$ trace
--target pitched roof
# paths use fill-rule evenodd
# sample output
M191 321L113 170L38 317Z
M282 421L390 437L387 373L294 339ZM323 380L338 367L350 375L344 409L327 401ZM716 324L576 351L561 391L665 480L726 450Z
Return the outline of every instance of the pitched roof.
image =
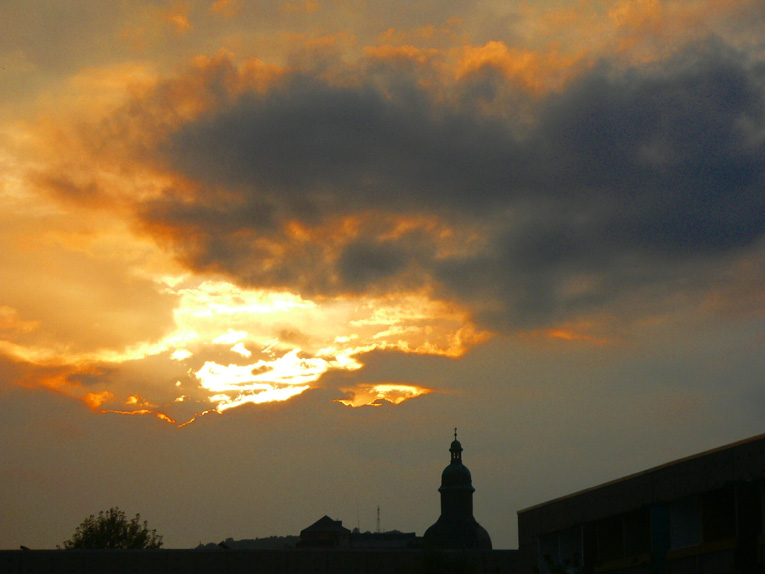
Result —
M342 532L349 533L350 530L342 526L342 521L338 520L334 520L326 515L311 525L304 529L301 533L306 532Z

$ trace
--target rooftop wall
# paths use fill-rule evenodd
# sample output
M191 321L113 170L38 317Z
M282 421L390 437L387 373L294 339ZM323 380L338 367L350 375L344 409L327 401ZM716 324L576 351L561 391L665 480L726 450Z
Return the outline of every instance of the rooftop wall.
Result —
M39 574L52 572L71 574L131 574L138 572L149 574L240 574L490 574L517 574L517 550L484 551L348 550L265 550L261 551L229 550L213 551L195 550L117 551L89 550L14 550L0 552L0 574Z

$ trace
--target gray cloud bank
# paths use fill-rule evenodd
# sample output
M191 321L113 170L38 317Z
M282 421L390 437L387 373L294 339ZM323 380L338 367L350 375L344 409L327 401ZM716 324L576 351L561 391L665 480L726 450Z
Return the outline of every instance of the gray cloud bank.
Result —
M568 86L536 103L531 119L520 120L509 97L504 117L479 113L483 95L467 99L464 94L494 94L498 75L489 67L452 87L458 97L438 97L406 80L384 83L370 72L351 85L337 85L306 72L290 74L263 93L249 93L176 131L161 151L175 169L201 183L194 197L170 191L161 199L142 205L141 217L148 229L173 237L173 247L186 264L196 269L221 271L246 284L294 288L310 295L432 287L436 295L462 301L485 326L501 330L571 320L620 301L659 300L675 289L699 289L719 283L735 260L752 252L765 232L765 67L713 39L662 62L628 70L602 62ZM440 248L442 227L415 226L408 232L392 234L389 221L401 216L431 216L451 228L480 235L481 240L447 252ZM330 233L299 243L285 231L289 220L316 231L355 214L371 222L342 240Z

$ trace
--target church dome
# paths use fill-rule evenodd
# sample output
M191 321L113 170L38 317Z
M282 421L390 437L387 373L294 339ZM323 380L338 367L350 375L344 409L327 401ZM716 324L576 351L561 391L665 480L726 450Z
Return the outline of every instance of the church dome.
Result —
M441 480L441 487L453 487L457 486L472 487L472 479L470 471L465 465L460 462L452 462L443 470Z

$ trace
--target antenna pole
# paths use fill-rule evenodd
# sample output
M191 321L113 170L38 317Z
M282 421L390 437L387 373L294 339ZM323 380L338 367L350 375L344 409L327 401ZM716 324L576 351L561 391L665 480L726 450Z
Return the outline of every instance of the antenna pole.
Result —
M380 520L380 507L378 504L377 511L377 533L380 533L381 531Z

